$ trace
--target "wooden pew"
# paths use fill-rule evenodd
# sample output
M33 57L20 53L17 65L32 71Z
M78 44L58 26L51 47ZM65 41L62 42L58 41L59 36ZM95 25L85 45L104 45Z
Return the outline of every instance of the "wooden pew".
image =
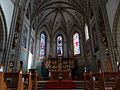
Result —
M93 74L91 73L86 73L85 71L84 76L84 82L85 90L94 90L93 87L94 83L93 85L93 78L92 80Z
M119 88L120 90L120 83L118 87L117 84L118 84L120 79L120 75L119 72L102 72L101 75L102 80L101 78L101 80L104 84L105 90L117 90Z
M20 90L24 90L24 83L22 77L22 71L18 71L20 72L6 72L4 73L4 77L7 87L8 90L11 89Z
M90 72L92 73L84 73L84 78L85 90L119 90L120 88L120 73L118 72L108 72L94 73Z
M32 80L31 73L26 73L28 74L23 74L24 82L24 87L25 85L24 90L32 90Z
M37 74L33 74L31 75L32 77L32 82L33 90L37 90L37 86L38 76Z
M102 75L104 74L98 73L92 73L92 77L91 78L93 79L91 79L93 83L93 86L94 90L105 90L104 79Z
M0 89L3 90L7 90L7 87L5 82L4 81L4 72L0 72Z

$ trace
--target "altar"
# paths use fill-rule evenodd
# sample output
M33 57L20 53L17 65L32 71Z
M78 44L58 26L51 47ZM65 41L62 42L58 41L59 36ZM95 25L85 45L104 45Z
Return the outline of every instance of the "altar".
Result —
M62 79L66 80L67 78L67 80L70 79L71 79L71 71L69 70L57 70L53 71L49 71L49 76L51 80L57 80L59 78L57 77L62 77Z
M61 78L65 80L66 79L68 79L66 80L71 79L71 69L74 68L74 60L70 58L62 58L58 57L60 58L52 58L44 60L45 61L45 65L46 67L49 71L49 76L51 80L58 80L59 77L63 77Z

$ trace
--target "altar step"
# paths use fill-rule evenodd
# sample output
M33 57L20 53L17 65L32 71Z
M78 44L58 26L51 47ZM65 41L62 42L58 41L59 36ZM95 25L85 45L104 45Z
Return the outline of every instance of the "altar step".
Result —
M77 90L84 90L84 82L82 81L72 81L75 83L76 87Z
M74 90L84 90L84 82L82 81L72 81L75 83L76 87L76 89ZM37 90L44 90L45 86L45 85L47 81L38 81L37 84L38 82L37 86Z
M37 90L44 90L45 85L47 81L38 81L37 84Z

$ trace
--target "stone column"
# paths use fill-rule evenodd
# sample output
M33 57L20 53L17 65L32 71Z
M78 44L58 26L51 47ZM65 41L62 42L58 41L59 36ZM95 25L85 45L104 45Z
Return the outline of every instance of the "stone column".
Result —
M108 46L109 51L108 52L110 53L109 57L111 58L112 62L113 69L114 71L117 70L117 64L115 54L115 48L113 44L113 38L111 32L109 23L108 18L107 12L106 9L106 4L104 0L101 0L99 1L102 9L104 22L105 26L105 31L107 36Z
M11 24L10 31L7 43L7 46L5 47L7 47L5 59L3 63L5 64L5 71L7 71L9 66L9 62L11 58L12 46L14 35L16 24L16 22L18 14L19 8L19 4L20 0L16 0L14 4L14 8L13 13Z

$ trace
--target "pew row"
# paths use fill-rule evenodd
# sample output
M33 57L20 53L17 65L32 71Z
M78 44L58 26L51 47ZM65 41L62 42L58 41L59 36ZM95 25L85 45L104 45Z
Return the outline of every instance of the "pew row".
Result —
M91 73L84 73L84 80L85 90L119 90L120 88L120 73L118 72L107 72L95 73L89 72Z

